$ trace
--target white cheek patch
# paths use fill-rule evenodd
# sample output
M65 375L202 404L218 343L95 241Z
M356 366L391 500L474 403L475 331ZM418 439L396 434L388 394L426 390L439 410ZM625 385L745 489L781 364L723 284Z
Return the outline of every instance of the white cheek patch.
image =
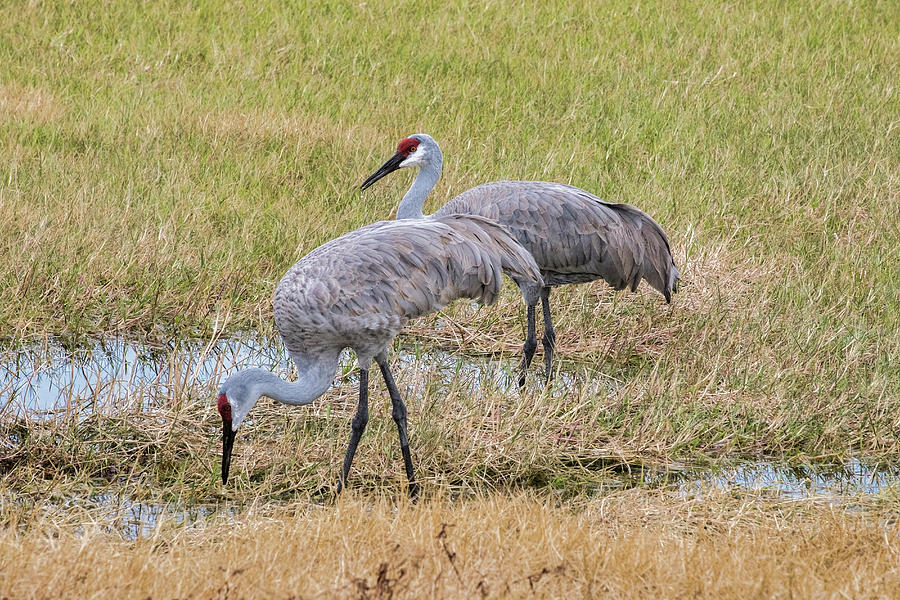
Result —
M245 410L242 408L238 408L237 410L233 409L232 414L232 430L237 431L244 421L244 420L249 412L249 409Z
M420 165L424 154L424 150L419 150L414 153L412 153L403 161L399 165L400 168L406 168Z

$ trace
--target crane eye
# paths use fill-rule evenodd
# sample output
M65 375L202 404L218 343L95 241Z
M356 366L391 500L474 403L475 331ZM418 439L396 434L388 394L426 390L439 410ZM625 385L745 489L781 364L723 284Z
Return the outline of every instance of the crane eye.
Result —
M417 146L414 146L410 148L409 152L412 153L416 152L417 150Z

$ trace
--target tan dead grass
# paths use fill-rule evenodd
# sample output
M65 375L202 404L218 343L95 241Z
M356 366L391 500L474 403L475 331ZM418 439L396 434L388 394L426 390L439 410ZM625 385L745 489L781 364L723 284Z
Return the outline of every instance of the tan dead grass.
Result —
M728 315L759 314L768 306L769 282L777 280L780 267L773 263L762 265L721 245L704 247L687 261L685 246L676 246L674 251L682 276L681 286L670 305L666 305L661 295L644 282L635 293L629 291L616 292L602 280L582 285L553 288L551 304L557 336L556 349L560 356L575 359L602 356L624 352L654 358L672 350L671 344L698 318L711 313ZM524 327L521 297L510 289L496 305L486 309L463 303L454 304L438 319L421 319L409 325L406 331L428 339L439 345L487 354L520 351ZM543 326L538 310L538 338L542 335ZM539 360L543 350L539 344L537 355Z
M0 85L0 119L26 119L40 123L44 123L54 121L64 113L64 107L49 91L13 82L8 82Z
M292 136L307 141L322 138L324 132L334 130L334 125L326 119L314 115L294 113L290 114L241 111L218 111L204 113L196 117L194 125L198 131L215 139L222 137L239 137L258 138Z
M325 141L342 148L359 145L365 140L375 145L380 141L379 131L374 127L361 123L347 124L320 115L296 110L290 112L246 110L218 110L204 112L188 117L186 124L201 134L210 137L214 143L223 138L235 138L249 140L263 140L272 138L280 140L293 140L299 143L298 152L317 142Z
M896 513L852 513L810 503L773 505L759 499L737 499L713 493L701 501L633 490L580 505L555 505L528 495L496 496L453 502L438 499L417 505L347 496L331 507L294 506L269 517L245 513L230 524L212 525L200 530L161 527L150 537L129 543L89 525L81 534L35 522L26 529L7 528L0 532L0 587L8 598L80 597L189 598L370 598L573 597L764 598L895 597L900 591L900 541Z

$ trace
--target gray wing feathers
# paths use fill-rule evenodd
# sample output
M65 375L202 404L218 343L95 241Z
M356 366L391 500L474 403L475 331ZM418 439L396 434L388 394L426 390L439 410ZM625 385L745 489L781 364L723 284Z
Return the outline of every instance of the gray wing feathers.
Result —
M611 204L611 208L626 216L626 223L631 226L626 230L633 233L620 247L620 253L629 254L634 257L634 271L631 276L631 291L636 289L642 278L666 297L667 302L671 302L671 294L677 291L677 285L680 275L674 263L667 236L660 226L645 213L634 207L626 204Z
M497 181L477 186L452 199L434 215L439 216L462 213L479 215L495 220L509 231L534 257L548 285L584 282L602 278L616 289L636 289L643 278L670 301L672 292L676 291L679 274L674 264L667 238L663 230L649 215L630 205L608 203L581 189L571 186L549 182L515 181Z
M367 336L391 338L411 319L439 310L457 298L467 297L491 304L500 293L503 269L534 282L541 282L540 272L530 255L501 227L477 216L458 215L447 218L379 222L354 231L320 246L295 264L279 283L274 296L275 321L290 351L315 338L321 346L329 343L349 345L366 343Z
M459 214L442 217L435 217L436 220L455 223L455 227L472 227L472 233L475 237L479 237L475 231L480 230L485 238L480 242L493 248L499 262L496 260L491 263L494 269L498 268L515 280L535 284L542 286L543 282L540 270L533 257L506 229L495 221L481 216L468 214Z

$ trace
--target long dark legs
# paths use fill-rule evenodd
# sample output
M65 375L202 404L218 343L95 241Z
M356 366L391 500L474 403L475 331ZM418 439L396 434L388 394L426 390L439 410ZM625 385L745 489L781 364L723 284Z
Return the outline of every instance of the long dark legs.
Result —
M535 315L536 309L535 304L529 303L527 306L527 336L523 346L523 352L524 354L519 376L518 383L520 389L524 386L528 367L529 367L537 347Z
M549 383L552 378L552 361L556 338L550 311L549 299L551 288L547 286L540 289L540 295L544 320L544 334L542 340L543 344L546 379ZM529 303L527 307L527 336L523 348L524 354L518 381L519 389L524 386L527 370L531 362L537 347L536 326L536 305Z
M369 373L368 369L361 368L360 372L359 395L359 401L357 411L351 423L351 435L343 464L343 467L337 490L339 494L347 480L352 461L361 437L366 427L369 415L368 406L368 377Z
M414 471L409 446L407 424L407 411L395 382L390 371L389 365L385 354L381 354L376 358L390 395L392 403L392 416L397 426L401 450L404 462L405 469L409 484L409 493L411 498L415 499L418 493L418 486L415 481Z
M549 302L551 288L548 286L541 289L541 298L544 321L544 335L542 339L542 343L544 351L545 371L546 381L549 382L552 378L553 373L552 368L552 361L554 350L556 337L552 321Z
M418 493L418 486L415 481L414 470L409 447L407 421L407 411L395 382L390 371L386 356L383 352L376 358L388 389L392 403L392 415L397 425L400 442L406 473L409 483L409 494L414 499ZM338 483L337 490L339 494L347 482L351 465L360 440L365 429L369 418L368 401L368 384L369 370L361 368L360 372L359 401L357 411L351 423L351 435L344 460L340 479Z

